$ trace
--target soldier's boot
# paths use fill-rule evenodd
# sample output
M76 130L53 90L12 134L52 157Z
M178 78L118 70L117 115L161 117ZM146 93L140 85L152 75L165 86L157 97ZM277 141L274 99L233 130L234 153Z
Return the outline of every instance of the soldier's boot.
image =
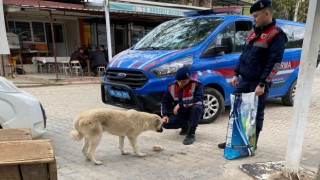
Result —
M258 142L259 134L256 135L255 150L257 150L257 144Z
M226 142L222 143L219 143L218 146L220 149L225 149L226 145Z
M186 135L188 130L188 125L189 124L186 123L182 124L181 129L181 131L179 133L179 135Z
M188 145L193 144L193 143L195 140L195 134L196 128L194 127L189 127L186 138L184 139L183 143L184 145Z

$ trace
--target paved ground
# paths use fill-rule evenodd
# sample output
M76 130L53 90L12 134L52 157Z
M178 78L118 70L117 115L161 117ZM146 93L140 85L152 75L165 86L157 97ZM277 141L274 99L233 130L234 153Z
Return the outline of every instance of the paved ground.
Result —
M285 156L288 137L288 132L291 120L292 107L283 106L280 100L276 99L269 101L266 109L265 125L259 141L259 148L256 153L256 156L235 160L226 160L223 156L223 151L217 148L218 143L224 141L225 137L229 108L215 123L204 125L200 125L196 133L196 141L193 145L185 146L182 143L184 137L178 135L179 130L166 130L162 133L151 132L147 132L141 135L139 142L142 151L149 155L143 158L137 157L130 155L121 155L118 149L118 138L109 134L105 134L101 143L96 152L96 159L104 161L103 165L97 166L85 160L80 151L83 142L75 142L70 138L69 133L72 128L73 118L80 112L87 109L99 107L104 107L117 108L112 106L108 106L102 103L100 97L100 84L74 84L70 85L35 87L23 87L24 90L33 94L39 98L45 109L48 117L47 132L42 138L52 139L58 168L58 176L60 180L74 180L111 179L227 179L251 179L248 175L242 172L239 168L240 164L247 163L277 161L281 161L285 160ZM313 89L313 94L305 136L301 161L301 166L315 172L320 162L320 133L318 129L320 126L320 70L317 68ZM152 151L152 146L159 143L165 149L161 152L156 152ZM125 146L131 153L132 151L127 140Z

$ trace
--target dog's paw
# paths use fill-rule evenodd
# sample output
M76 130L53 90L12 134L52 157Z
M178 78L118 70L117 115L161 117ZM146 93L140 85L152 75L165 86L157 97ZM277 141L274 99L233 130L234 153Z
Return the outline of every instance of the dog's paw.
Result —
M121 154L124 155L128 155L129 153L130 152L122 151Z
M136 155L138 155L140 157L146 157L147 155L147 154L139 152L140 153L136 153Z
M104 163L101 161L97 161L96 160L95 165L100 165Z

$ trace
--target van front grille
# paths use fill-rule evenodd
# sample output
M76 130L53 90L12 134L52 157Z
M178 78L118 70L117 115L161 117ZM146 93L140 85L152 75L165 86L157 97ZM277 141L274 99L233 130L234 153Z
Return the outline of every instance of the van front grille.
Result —
M108 81L110 82L128 85L130 87L133 89L139 88L143 86L148 80L147 76L141 71L129 70L112 70L108 69L106 74L107 76Z

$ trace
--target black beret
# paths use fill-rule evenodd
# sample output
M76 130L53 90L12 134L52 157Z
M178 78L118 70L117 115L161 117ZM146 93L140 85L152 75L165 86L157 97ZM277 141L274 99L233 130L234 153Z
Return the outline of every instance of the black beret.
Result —
M252 13L263 9L271 6L271 1L269 0L260 0L258 1L251 6L250 10L250 14L252 14Z
M178 70L176 74L176 80L184 80L189 78L190 77L189 74L189 68L185 67L183 67L179 69Z

